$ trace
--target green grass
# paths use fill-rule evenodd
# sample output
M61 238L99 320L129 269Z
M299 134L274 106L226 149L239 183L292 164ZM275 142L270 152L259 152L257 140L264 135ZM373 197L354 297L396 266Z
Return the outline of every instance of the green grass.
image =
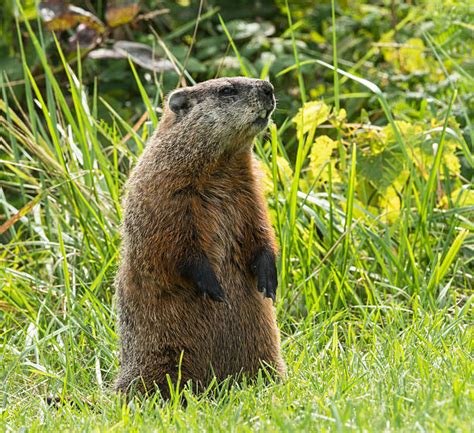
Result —
M44 347L48 342L39 341L31 346L31 355L23 355L23 368L10 373L8 390L11 400L3 417L15 432L23 426L35 431L115 431L154 431L232 431L251 432L256 430L294 432L309 431L433 431L468 431L472 416L467 398L471 369L468 348L472 341L472 333L463 326L463 319L444 311L437 314L415 313L388 306L384 308L368 308L362 320L357 309L332 316L319 314L312 323L301 324L290 334L285 334L283 349L288 365L288 381L270 385L260 380L253 384L234 386L227 391L222 390L213 397L199 397L188 392L184 393L188 403L185 409L173 403L163 404L158 401L135 401L127 406L98 386L94 364L99 361L103 369L112 362L111 353L103 348L112 345L103 332L85 347L56 348L45 353ZM63 386L63 371L71 369L66 395L73 399L74 405L66 404L59 409L45 407L43 395ZM34 358L35 349L39 352L40 364L58 366L49 374L40 372L34 364L26 366L26 358ZM70 326L61 333L65 340L79 341L82 330ZM74 358L67 365L65 350ZM21 343L24 348L24 335L20 335Z
M272 126L267 136L258 138L255 149L271 177L268 198L281 250L279 265L280 285L277 308L288 371L287 380L274 383L262 376L255 382L212 387L206 395L197 395L185 387L178 389L174 399L166 403L156 398L122 401L109 391L118 365L112 280L118 262L121 186L152 131L147 123L134 125L121 118L96 87L87 90L81 83L81 62L73 71L60 52L69 89L53 73L44 52L44 37L35 34L26 22L47 79L40 89L23 56L26 105L18 104L5 78L1 76L0 113L0 203L6 224L0 249L1 414L0 429L10 431L336 431L467 432L473 430L473 359L472 293L473 207L450 200L446 209L435 206L439 188L450 192L450 177L444 177L441 156L453 104L460 98L455 89L445 102L438 152L426 178L418 175L409 156L411 140L399 131L388 97L372 81L341 69L334 49L334 66L314 59L315 67L334 69L334 100L342 104L344 89L340 75L366 88L377 97L402 153L410 177L400 194L401 206L398 218L390 223L368 209L362 209L358 200L360 171L355 145L342 147L342 131L337 129L338 155L344 159L344 189L336 193L332 181L322 189L304 187L309 153L318 128L314 128L297 138L289 122ZM133 65L130 71L152 123L160 121ZM296 81L303 93L305 86L290 14L289 23L295 58ZM45 404L48 395L65 399L58 409ZM288 157L287 143L290 132L297 151ZM459 156L472 161L468 145L462 144ZM109 112L112 122L99 118L99 107ZM281 165L283 160L292 168L289 175ZM179 404L182 394L187 402L186 408ZM332 41L338 42L335 28Z

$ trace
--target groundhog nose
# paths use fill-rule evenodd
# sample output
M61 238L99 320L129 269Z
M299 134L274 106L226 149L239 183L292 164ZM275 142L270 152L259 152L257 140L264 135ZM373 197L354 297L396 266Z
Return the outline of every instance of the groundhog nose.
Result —
M271 111L275 108L274 88L273 88L272 84L267 81L261 81L261 85L258 88L262 99L266 108L267 109Z
M269 98L273 98L274 90L273 86L270 82L266 81L262 81L262 84L260 88L261 92L267 97Z

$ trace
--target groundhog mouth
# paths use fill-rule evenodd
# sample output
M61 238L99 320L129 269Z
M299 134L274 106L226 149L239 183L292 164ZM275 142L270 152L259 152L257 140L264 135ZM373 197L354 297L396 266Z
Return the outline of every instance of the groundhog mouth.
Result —
M268 123L270 115L272 111L273 110L262 109L258 114L258 115L255 121L254 120L254 124L257 124L258 126L265 127Z

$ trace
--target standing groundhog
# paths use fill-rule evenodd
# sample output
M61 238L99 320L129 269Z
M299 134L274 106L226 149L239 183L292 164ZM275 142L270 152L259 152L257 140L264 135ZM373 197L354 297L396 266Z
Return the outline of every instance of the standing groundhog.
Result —
M280 351L280 342L273 303L277 286L275 259L277 250L264 199L259 187L251 144L256 135L266 127L275 105L273 86L267 81L243 78L220 78L178 90L171 94L159 126L128 180L124 211L123 234L123 255L116 281L121 342L121 368L115 388L123 392L135 387L142 391L151 391L157 386L165 397L169 396L168 374L174 384L180 371L181 382L191 381L201 387L208 385L214 376L219 380L241 373L255 375L262 363L269 365L281 375L286 369Z

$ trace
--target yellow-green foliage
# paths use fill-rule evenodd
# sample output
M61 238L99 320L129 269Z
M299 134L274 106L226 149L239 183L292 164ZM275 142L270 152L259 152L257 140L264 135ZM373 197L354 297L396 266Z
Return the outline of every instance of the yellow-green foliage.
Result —
M343 193L348 180L347 172L341 171L341 162L338 153L339 142L348 151L353 144L357 147L356 204L380 216L384 221L395 222L402 206L401 199L408 181L411 169L413 174L427 180L434 163L444 120L435 118L424 121L396 121L395 124L406 144L406 149L410 159L406 161L396 139L395 132L391 125L379 127L365 123L356 124L347 122L345 110L341 110L336 116L332 107L319 100L305 103L293 119L297 136L300 140L307 134L315 134L309 154L309 163L301 179L301 187L307 191L325 190L330 179L335 193ZM453 130L451 135L445 137L439 175L440 180L450 176L454 190L462 185L460 178L459 143ZM324 133L328 130L317 128L325 122L325 127L337 127L341 133L339 138L332 138ZM437 207L446 206L445 191L440 190L436 202ZM472 192L465 190L461 199L468 203L468 197ZM456 127L455 119L449 119L449 123Z

